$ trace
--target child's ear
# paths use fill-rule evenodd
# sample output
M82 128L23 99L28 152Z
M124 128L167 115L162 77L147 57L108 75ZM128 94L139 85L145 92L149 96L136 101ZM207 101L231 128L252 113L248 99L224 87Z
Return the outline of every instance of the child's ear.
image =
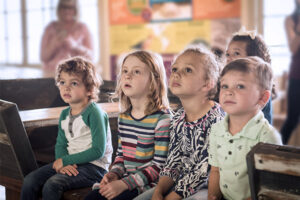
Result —
M90 97L92 96L92 92L91 91L87 91L87 96Z
M214 86L215 85L213 80L210 79L206 81L204 86L203 89L205 89L207 91L211 90Z
M262 108L266 105L269 100L270 96L271 96L271 92L268 90L264 90L262 93L261 98L259 100L258 104L261 105Z

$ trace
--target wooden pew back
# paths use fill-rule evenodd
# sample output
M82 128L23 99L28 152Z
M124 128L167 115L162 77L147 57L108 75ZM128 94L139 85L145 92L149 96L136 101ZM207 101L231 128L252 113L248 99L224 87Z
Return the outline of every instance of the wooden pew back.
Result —
M13 187L14 182L22 182L25 176L32 171L38 168L38 166L35 158L29 141L18 111L16 104L1 100L0 101L0 153L0 184L6 187Z
M251 189L251 199L254 200L264 199L273 200L289 199L290 200L300 200L300 192L299 188L300 178L300 148L290 146L286 146L263 143L257 143L247 155L247 163L250 187Z
M66 106L67 104L61 99L58 88L55 84L54 78L35 78L31 79L18 79L0 80L0 99L16 103L20 110L27 110L53 107ZM99 102L109 102L109 94L115 91L115 81L106 81L106 79L100 87Z

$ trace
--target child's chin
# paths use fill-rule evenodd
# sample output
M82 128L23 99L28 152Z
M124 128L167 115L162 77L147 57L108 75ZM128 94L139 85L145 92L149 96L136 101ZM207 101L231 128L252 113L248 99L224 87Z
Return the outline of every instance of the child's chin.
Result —
M173 92L171 93L175 95L180 93L181 92L177 89L179 88L170 87L170 91Z

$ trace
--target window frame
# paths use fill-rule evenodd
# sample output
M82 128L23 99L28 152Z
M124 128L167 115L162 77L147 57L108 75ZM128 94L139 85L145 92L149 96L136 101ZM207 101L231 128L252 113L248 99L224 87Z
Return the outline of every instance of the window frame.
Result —
M21 62L19 63L13 62L9 62L8 55L5 55L4 62L0 61L0 66L11 66L24 67L28 67L41 68L42 64L41 62L39 63L29 63L29 46L28 41L29 43L28 28L28 19L27 15L28 11L26 6L27 2L27 0L19 0L20 2L20 17L21 17L20 21L21 29L20 27L21 33L21 40L22 44L21 45L22 55ZM5 47L4 51L8 51L8 45L9 36L7 24L9 23L8 18L4 16L3 23L4 21L4 27L5 31L4 32L4 40L6 48ZM101 28L100 25L100 19L99 6L101 1L97 0L96 0L97 6L98 28L98 40L101 44L100 36L99 38ZM98 47L99 51L98 54L100 55L95 55L95 57L99 57L94 61L98 64L101 59L101 54L100 47ZM53 1L51 1L51 4L50 9L56 8L57 4ZM7 16L8 9L3 7L3 14ZM5 3L10 0L4 0L3 3L5 6ZM43 13L47 11L44 11L41 7ZM100 46L99 44L93 43L96 45ZM52 4L54 4L55 3L54 7ZM55 11L56 13L56 9L54 9Z

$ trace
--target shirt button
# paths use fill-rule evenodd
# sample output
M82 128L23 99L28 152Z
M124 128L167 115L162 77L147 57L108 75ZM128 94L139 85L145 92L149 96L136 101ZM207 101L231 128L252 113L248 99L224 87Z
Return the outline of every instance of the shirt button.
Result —
M227 153L230 155L233 153L230 151Z
M232 143L233 143L233 139L230 139L229 142Z

